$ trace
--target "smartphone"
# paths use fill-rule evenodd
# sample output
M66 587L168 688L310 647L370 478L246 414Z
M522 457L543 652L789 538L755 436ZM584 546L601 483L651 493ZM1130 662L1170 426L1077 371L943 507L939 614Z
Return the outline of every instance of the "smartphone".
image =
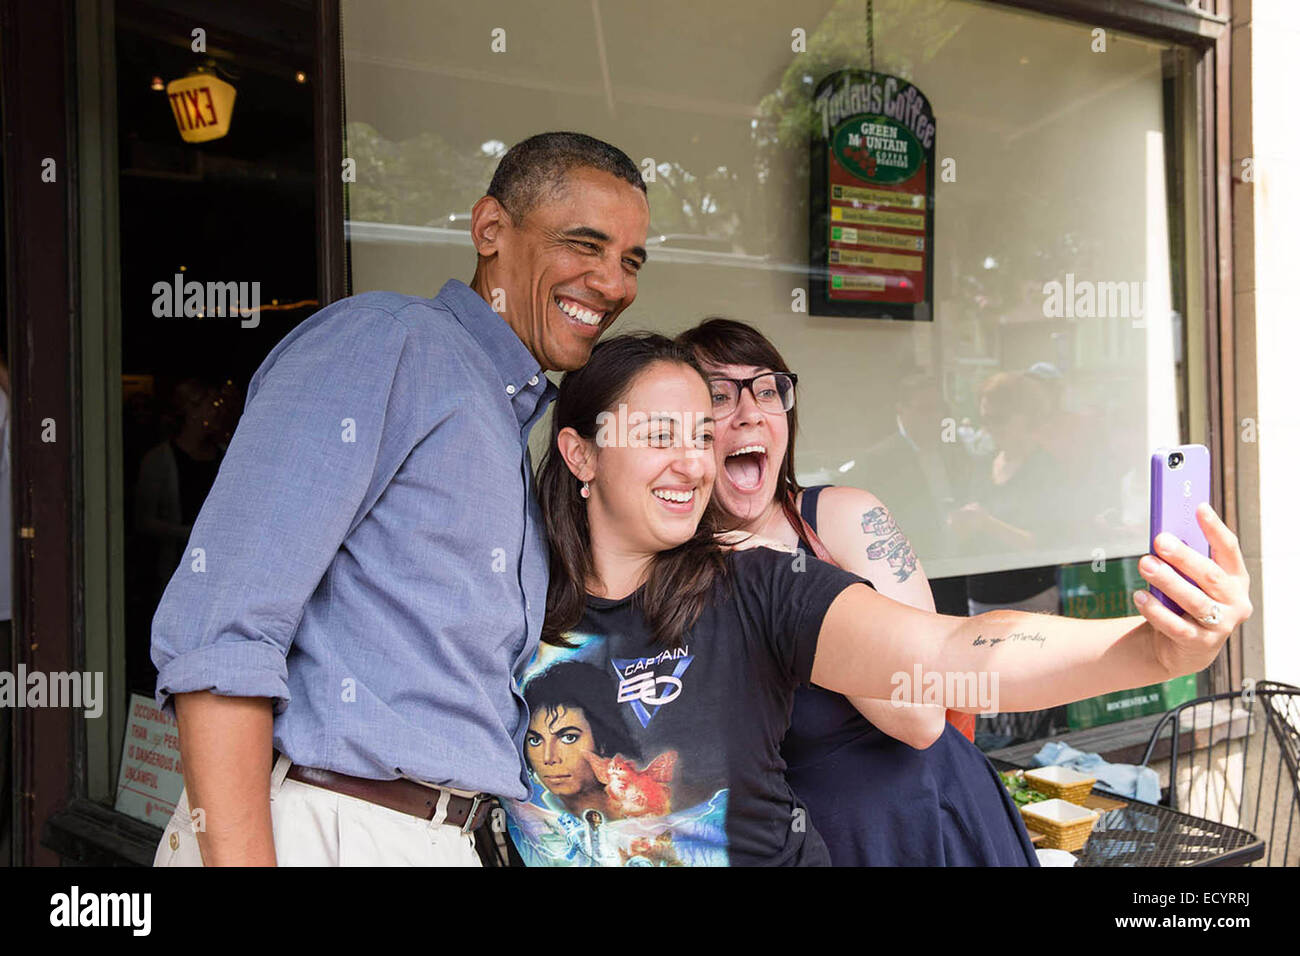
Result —
M1155 554L1154 539L1162 532L1169 532L1199 553L1209 556L1209 545L1196 519L1195 512L1200 503L1210 501L1210 458L1208 449L1204 445L1191 444L1157 449L1151 458L1150 535L1150 553ZM1166 607L1185 617L1184 609L1154 586L1149 586L1150 593Z

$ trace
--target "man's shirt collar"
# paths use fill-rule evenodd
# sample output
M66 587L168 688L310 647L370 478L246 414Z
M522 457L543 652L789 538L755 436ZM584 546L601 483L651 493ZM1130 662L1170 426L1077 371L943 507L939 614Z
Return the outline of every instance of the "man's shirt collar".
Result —
M500 374L504 390L514 403L521 425L541 416L533 413L543 411L554 397L556 390L543 373L537 360L501 315L494 311L478 293L461 281L453 279L446 281L435 300L447 307L483 350Z

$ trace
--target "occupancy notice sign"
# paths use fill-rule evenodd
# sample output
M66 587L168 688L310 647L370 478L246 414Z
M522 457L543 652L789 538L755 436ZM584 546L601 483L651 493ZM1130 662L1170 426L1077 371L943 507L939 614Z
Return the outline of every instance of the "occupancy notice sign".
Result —
M115 805L115 810L159 827L165 827L177 806L184 783L181 764L178 728L174 718L158 710L152 700L137 693L130 696L128 723L123 746Z
M810 254L811 312L815 314L913 320L933 320L934 157L936 125L930 103L917 87L900 77L863 70L840 70L825 77L815 89L810 174Z

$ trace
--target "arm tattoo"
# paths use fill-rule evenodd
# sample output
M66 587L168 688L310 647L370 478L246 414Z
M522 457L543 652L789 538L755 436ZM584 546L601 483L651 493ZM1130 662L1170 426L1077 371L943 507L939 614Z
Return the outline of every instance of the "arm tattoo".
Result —
M896 525L893 517L884 506L879 506L863 514L861 522L863 533L873 539L866 549L867 557L871 560L887 559L890 568L899 583L905 582L918 568L917 558L907 538Z
M993 647L1004 642L1027 642L1036 644L1040 647L1045 646L1046 636L1040 632L1014 632L1004 637L992 637L986 638L982 635L977 635L972 642L972 646L982 646Z

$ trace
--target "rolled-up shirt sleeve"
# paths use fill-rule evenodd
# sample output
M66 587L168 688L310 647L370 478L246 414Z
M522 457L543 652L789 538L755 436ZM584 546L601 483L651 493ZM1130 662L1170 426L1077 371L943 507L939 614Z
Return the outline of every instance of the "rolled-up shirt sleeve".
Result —
M286 659L305 607L351 529L381 490L389 464L404 454L394 443L414 444L418 424L403 361L408 327L383 309L347 308L298 327L271 353L251 380L246 406L215 481L196 520L182 560L169 582L152 621L151 656L159 674L155 696L160 709L172 709L172 695L196 691L273 699L276 714L282 712L290 700Z

